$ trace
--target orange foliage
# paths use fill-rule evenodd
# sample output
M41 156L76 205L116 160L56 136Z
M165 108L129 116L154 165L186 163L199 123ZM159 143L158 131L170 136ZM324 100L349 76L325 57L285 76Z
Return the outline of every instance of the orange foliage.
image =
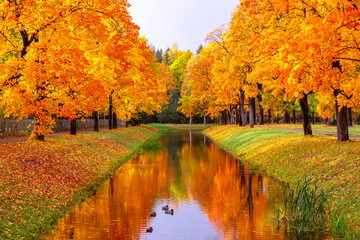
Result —
M124 102L118 107L126 108L126 97L130 96L128 92L140 92L145 88L146 92L152 91L151 95L165 96L159 99L151 99L149 102L155 106L146 106L145 109L150 108L149 113L155 109L158 110L165 98L166 79L160 77L164 69L153 66L153 59L150 50L145 41L139 39L138 28L133 22L127 10L129 6L126 0L106 0L76 1L77 0L59 1L60 0L40 1L2 1L0 5L0 108L5 110L5 117L11 117L16 119L35 118L35 130L33 135L39 136L51 131L54 116L72 119L89 115L93 110L99 110L105 107L110 92L126 91ZM135 110L128 108L127 112L134 112ZM118 94L118 97L124 97L123 94ZM151 89L142 85L151 86Z

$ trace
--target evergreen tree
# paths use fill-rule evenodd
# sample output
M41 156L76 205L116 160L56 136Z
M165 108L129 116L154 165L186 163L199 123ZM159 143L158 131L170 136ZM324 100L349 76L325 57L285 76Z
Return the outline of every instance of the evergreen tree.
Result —
M201 43L196 51L197 56L199 53L200 55L201 50L203 49L203 45L202 46Z
M163 61L163 50L161 49L157 49L155 53L155 56L157 60L157 62L162 63Z

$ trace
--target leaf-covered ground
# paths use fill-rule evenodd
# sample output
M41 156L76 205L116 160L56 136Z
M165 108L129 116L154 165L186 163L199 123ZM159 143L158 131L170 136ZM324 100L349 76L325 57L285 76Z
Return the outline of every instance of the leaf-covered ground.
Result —
M131 128L84 133L77 136L66 135L58 137L47 138L45 142L31 141L0 144L0 239L38 239L41 235L49 232L59 217L65 213L68 208L82 200L96 188L103 180L114 172L143 142L156 134L155 129L148 127L135 127Z
M329 208L332 212L337 214L337 219L342 219L350 223L353 229L359 231L360 221L360 140L353 140L345 142L337 142L335 137L331 137L318 135L310 137L303 136L301 132L288 131L263 127L252 129L247 127L229 126L219 126L205 130L205 133L213 139L221 146L225 149L233 153L254 167L269 175L274 177L283 182L288 182L294 186L300 177L311 176L319 181L321 188L332 194L332 196Z

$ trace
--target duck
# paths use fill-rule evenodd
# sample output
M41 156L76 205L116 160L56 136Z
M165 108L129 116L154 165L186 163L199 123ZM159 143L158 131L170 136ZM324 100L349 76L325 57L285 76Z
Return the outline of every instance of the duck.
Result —
M151 217L156 217L156 215L157 215L155 211L151 213L150 216Z
M170 210L165 210L165 214L169 214L173 215L174 214L174 210L172 209Z
M166 206L162 207L162 210L169 210L169 206L168 205L164 205Z
M154 230L152 229L154 228L150 227L146 229L147 230L145 231L150 233Z

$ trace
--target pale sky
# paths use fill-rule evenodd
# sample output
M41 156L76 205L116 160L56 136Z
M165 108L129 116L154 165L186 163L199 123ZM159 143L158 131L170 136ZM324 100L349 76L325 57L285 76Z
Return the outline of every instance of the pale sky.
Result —
M231 18L231 14L235 9L240 0L127 0L132 5L129 9L130 13L133 18L133 22L140 27L140 34L148 39L150 43L158 49L161 48L165 50L174 43L178 44L179 49L184 51L189 50L195 52L200 44L205 45L204 39L207 35L214 30L222 25L230 22Z

